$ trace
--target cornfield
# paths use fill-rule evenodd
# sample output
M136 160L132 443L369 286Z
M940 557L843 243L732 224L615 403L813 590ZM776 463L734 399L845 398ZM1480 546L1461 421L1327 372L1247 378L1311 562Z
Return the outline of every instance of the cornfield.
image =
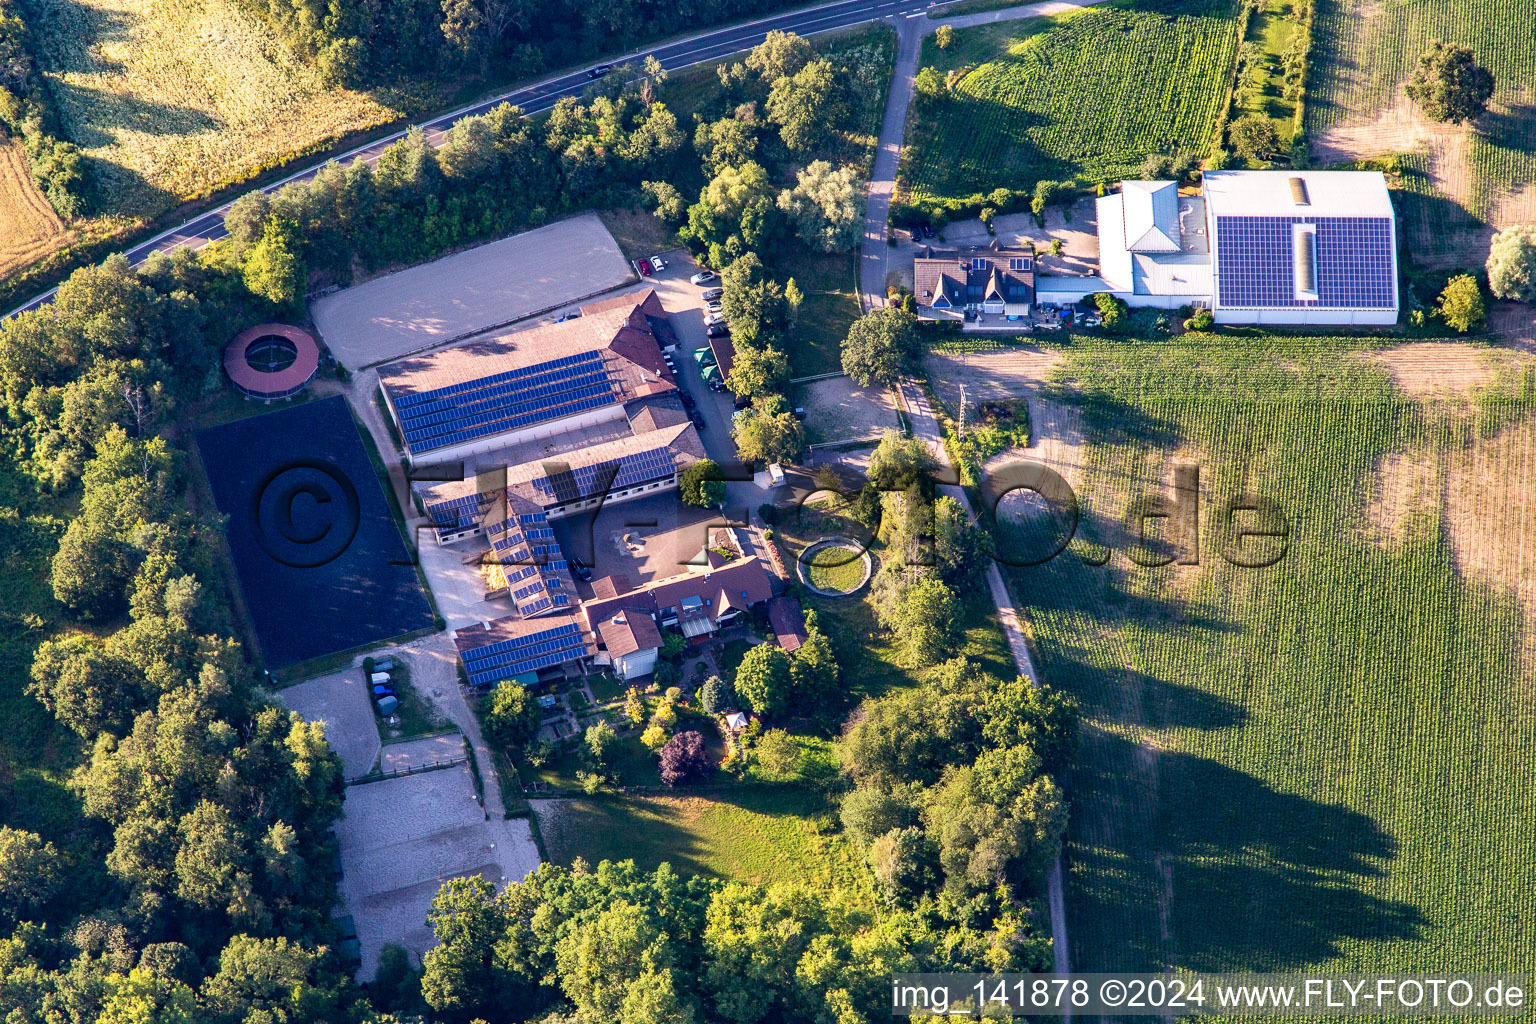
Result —
M1228 17L1171 15L1103 9L1078 13L1049 30L1023 39L1007 39L991 56L963 75L918 129L902 187L916 201L984 193L999 187L1026 188L1039 179L1105 180L1133 173L1149 153L1205 152L1236 56L1236 22Z
M1465 197L1472 212L1488 219L1501 192L1536 180L1536 118L1531 117L1536 85L1536 0L1321 0L1315 30L1314 66L1309 86L1308 131L1315 135L1339 125L1368 120L1394 105L1398 87L1409 79L1424 48L1435 39L1471 46L1478 61L1493 72L1497 85L1491 111L1477 122L1466 156L1470 194Z
M1009 582L1034 630L1043 678L1081 700L1085 724L1072 782L1068 893L1076 970L1536 970L1536 690L1536 615L1523 545L1536 540L1536 524L1511 518L1536 487L1521 469L1536 453L1536 376L1512 377L1482 396L1449 403L1410 400L1382 368L1342 342L1278 343L1271 352L1249 337L1231 345L1075 348L1062 371L1060 401L1074 405L1085 425L1079 486L1084 526L1068 552L1040 567L1012 569ZM1119 521L1131 495L1171 492L1171 464L1198 463L1201 473L1199 564L1149 568L1130 562ZM1220 503L1246 491L1271 497L1289 520L1289 545L1278 565L1243 570L1221 558ZM1396 452L1398 465L1422 471L1412 488L1381 473ZM1515 569L1511 579L1479 574L1482 565ZM1489 480L1506 488L1484 496Z

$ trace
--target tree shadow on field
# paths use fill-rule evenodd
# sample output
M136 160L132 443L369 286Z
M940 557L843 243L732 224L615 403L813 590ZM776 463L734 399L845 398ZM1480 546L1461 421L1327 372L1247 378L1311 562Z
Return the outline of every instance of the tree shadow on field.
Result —
M1083 721L1131 725L1157 731L1180 728L1208 731L1239 727L1248 719L1247 709L1221 696L1195 687L1120 666L1105 667L1091 662L1089 652L1037 637L1037 645L1053 679L1071 679L1068 689L1079 702Z
M1476 120L1475 127L1479 134L1492 145L1526 154L1536 151L1536 104L1524 103L1514 103L1503 109L1490 109Z
M1116 797L1098 835L1086 836L1077 874L1090 876L1111 867L1120 879L1114 886L1086 887L1076 899L1082 920L1113 920L1127 916L1127 908L1102 905L1120 893L1140 906L1128 935L1129 965L1150 969L1173 966L1199 971L1242 970L1293 970L1340 956L1346 943L1419 938L1427 923L1417 907L1366 891L1397 854L1397 843L1370 818L1350 808L1280 791L1257 777L1199 756L1139 746L1116 734L1095 730L1085 738L1072 778L1074 794ZM1081 970L1107 969L1105 964L1083 962ZM1146 805L1126 799L1138 790Z
M133 95L113 92L70 81L54 81L52 88L56 101L66 110L91 111L91 119L69 118L68 140L85 149L102 148L122 141L121 133L128 132L152 136L188 136L221 131L227 126L224 121L203 110L154 101Z

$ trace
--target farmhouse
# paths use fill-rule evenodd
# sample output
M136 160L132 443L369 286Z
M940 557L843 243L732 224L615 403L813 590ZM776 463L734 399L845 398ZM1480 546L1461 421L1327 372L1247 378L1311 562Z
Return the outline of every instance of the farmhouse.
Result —
M411 462L445 462L626 420L629 404L648 397L676 393L676 386L662 356L662 348L675 344L675 336L658 297L651 289L583 305L580 317L455 346L388 364L379 370L381 394Z
M1203 195L1180 195L1177 182L1125 181L1118 193L1097 199L1100 275L1086 278L1044 277L1039 285L1042 301L1070 302L1097 291L1111 292L1131 305L1172 308L1188 305L1210 307L1218 323L1371 325L1395 323L1398 311L1395 220L1384 176L1378 172L1320 171L1212 171L1203 176Z
M1004 247L995 243L989 247L960 249L940 252L928 249L914 261L914 289L921 318L962 320L968 311L1020 317L1028 316L1035 299L1035 256L1031 250Z

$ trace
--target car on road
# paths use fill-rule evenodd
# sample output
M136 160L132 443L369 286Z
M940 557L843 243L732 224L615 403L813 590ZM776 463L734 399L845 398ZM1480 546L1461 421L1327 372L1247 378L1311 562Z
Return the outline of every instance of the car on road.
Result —
M614 66L612 63L603 63L595 66L587 70L586 75L589 79L597 79L605 76L613 70Z
M690 392L682 388L678 388L678 396L685 409L692 409L696 407L697 401Z
M705 302L712 302L720 299L723 295L723 288L717 287L704 290L702 297Z
M696 409L690 412L690 418L695 428L701 430L706 428L706 422L704 416Z
M690 278L690 282L695 285L704 285L718 280L718 274L711 270L707 269L695 274Z

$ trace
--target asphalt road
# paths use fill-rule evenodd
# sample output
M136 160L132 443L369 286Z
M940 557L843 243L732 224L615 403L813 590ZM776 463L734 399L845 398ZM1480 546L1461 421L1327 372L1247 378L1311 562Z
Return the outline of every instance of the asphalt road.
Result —
M670 43L610 58L608 62L642 61L646 55L654 55L667 70L677 70L750 49L763 41L769 31L780 30L806 35L878 20L925 13L932 0L841 0L833 3L774 15L749 23L706 32ZM345 153L329 158L349 163L360 156L371 165L385 149L406 135L411 128L420 127L433 147L441 145L448 130L460 119L485 114L500 104L511 103L531 114L548 110L563 96L580 96L591 82L583 70L534 83L412 126ZM230 203L164 232L126 251L130 264L139 265L155 252L187 247L196 248L227 236L223 217ZM271 194L289 183L310 180L328 160L323 160L261 189ZM55 288L11 312L8 316L34 309L52 300Z

